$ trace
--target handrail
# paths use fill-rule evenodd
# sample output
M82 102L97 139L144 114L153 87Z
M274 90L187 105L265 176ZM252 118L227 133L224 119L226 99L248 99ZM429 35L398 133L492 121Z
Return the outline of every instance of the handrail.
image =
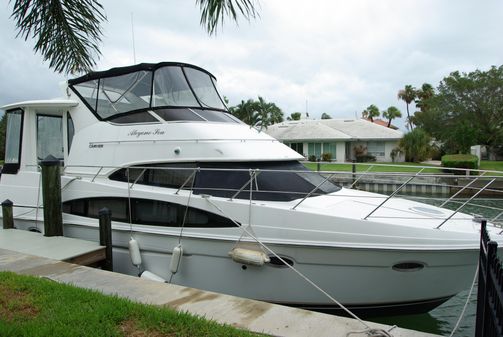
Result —
M187 183L194 177L197 172L199 172L199 168L195 168L193 172L191 174L178 189L175 193L176 194L178 194L180 190L184 188Z
M466 185L452 196L438 207L442 207L453 199L463 191L473 184L474 183L481 177L486 173L484 172L479 176Z
M484 188L483 188L476 193L469 199L458 208L447 218L438 226L437 225L436 229L441 229L439 228L449 220L465 206L472 200L477 196L487 187L495 181L495 179L492 179L489 183L484 186Z
M366 173L370 171L370 170L375 166L371 165L367 168L367 170L362 173L351 185L349 188L352 189L356 184L364 175ZM357 172L353 173L351 174L357 174L355 173Z
M395 195L412 180L418 176L424 169L423 167L422 169L413 176L411 177L404 183L399 187L391 194L380 204L375 208L366 216L365 216L363 220L365 220L382 206L390 199Z
M313 189L300 201L291 209L294 210L295 210L297 206L298 206L305 200L309 197L325 183L326 183L327 180L333 176L333 174L328 177L327 177L319 184Z
M248 185L260 174L260 170L258 169L249 169L250 175L250 179L234 194L229 200L231 201L244 190L244 188Z

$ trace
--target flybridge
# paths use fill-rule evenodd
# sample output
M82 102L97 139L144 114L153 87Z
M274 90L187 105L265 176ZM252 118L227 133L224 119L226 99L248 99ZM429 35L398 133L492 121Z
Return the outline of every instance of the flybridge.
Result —
M229 114L215 86L215 77L204 69L184 63L163 62L165 63L151 64L144 63L129 67L115 68L106 71L90 73L84 76L68 81L70 87L98 119L118 123L157 123L165 121L208 121L236 123L240 122Z

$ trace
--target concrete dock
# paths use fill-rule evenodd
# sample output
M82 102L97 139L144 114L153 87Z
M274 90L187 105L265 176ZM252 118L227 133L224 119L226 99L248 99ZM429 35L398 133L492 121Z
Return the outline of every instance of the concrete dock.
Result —
M0 249L5 249L27 254L83 265L90 265L104 260L106 247L102 246L95 242L59 236L46 237L39 233L22 230L12 229L0 229Z
M4 249L0 249L0 271L8 271L47 278L57 282L71 284L75 286L99 291L105 294L116 295L130 299L137 302L162 306L168 306L177 310L208 318L221 323L275 336L292 336L343 337L350 336L354 337L367 336L365 332L355 333L366 328L357 320L298 309L190 288L146 280L135 277L68 263L45 257L29 255L25 253ZM372 329L383 329L389 332L393 337L432 337L437 335L429 334L400 328L396 328L376 323L366 322ZM0 237L6 233L0 231Z

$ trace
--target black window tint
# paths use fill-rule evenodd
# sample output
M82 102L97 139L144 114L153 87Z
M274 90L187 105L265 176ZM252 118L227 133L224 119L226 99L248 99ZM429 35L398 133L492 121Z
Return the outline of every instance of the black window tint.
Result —
M131 198L131 203L133 224L162 226L167 227L181 227L183 223L187 227L198 227L203 228L212 227L216 228L231 227L236 227L233 221L219 215L202 210L178 204L155 200ZM63 212L71 214L93 218L99 218L99 210L105 207L109 208L112 213L112 220L124 222L129 222L128 202L128 198L120 198L107 197L99 198L79 199L63 202ZM185 216L185 224L183 221Z
M111 211L112 219L116 221L128 222L129 217L128 214L127 199L119 198L95 198L91 199L88 199L88 203L87 216L94 218L98 218L100 210L106 207Z
M68 151L69 154L71 147L75 131L73 121L70 115L70 113L67 113L67 133Z
M133 223L153 225L173 226L177 226L178 222L178 205L154 200L136 199L134 201Z
M178 109L156 109L154 112L165 121L204 121L203 118L192 111L192 109L186 108L180 108Z
M219 122L232 123L236 123L236 121L229 117L227 116L230 114L219 111L213 110L204 110L200 109L194 111L204 118L209 121Z
M146 111L142 111L144 112L129 113L124 115L122 115L108 119L110 122L122 124L137 123L156 123L154 122L160 123L159 121L148 112Z

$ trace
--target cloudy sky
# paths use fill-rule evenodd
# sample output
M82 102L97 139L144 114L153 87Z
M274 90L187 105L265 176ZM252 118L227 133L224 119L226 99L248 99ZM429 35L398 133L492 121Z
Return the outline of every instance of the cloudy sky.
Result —
M503 1L497 0L474 1L470 0L316 0L312 1L290 0L262 0L259 4L260 17L250 22L241 19L238 25L228 20L215 36L209 36L199 25L200 12L194 0L130 0L116 1L104 0L103 3L108 20L103 27L102 56L95 70L103 70L113 67L133 64L131 17L133 12L136 53L136 62L180 61L198 65L212 72L217 78L221 93L229 98L231 106L239 103L242 99L255 98L259 95L277 104L287 115L296 111L304 112L307 107L311 117L318 117L325 112L336 118L353 118L370 104L377 104L382 111L393 104L405 114L405 104L397 100L397 91L407 84L418 86L427 81L436 87L441 79L454 70L469 71L503 64ZM58 83L66 77L52 72L39 56L32 52L33 43L17 39L13 21L9 17L12 4L4 0L0 14L0 41L2 48L0 55L0 105L22 100L52 98L60 96Z

